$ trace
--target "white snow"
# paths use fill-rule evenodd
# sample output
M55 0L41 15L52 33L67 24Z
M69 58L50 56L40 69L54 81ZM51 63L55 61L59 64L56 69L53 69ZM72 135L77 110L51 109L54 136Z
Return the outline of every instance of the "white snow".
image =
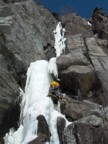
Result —
M93 26L92 25L88 20L87 23L89 26Z
M15 130L14 129L10 129L10 130L9 134L5 134L7 135L4 137L4 143L7 144L22 144L22 139L23 131L23 127L21 124L19 128L15 133Z
M48 91L49 91L50 83L52 80L50 73L52 73L56 76L58 76L58 74L56 62L56 58L52 58L51 60L50 58L49 64L47 61L43 60L39 60L35 62L31 63L31 64L27 72L27 78L25 90L25 92L24 94L22 90L21 93L23 95L21 105L20 125L17 131L14 131L12 128L9 133L5 135L4 140L5 144L27 144L31 141L37 137L37 129L38 123L37 116L42 115L46 118L47 123L48 123L51 134L51 139L50 144L59 144L59 139L58 137L56 125L57 117L62 117L66 120L65 116L60 113L59 106L56 106L56 109L51 99L52 98L47 97ZM65 45L61 46L57 44L57 40L56 41L56 48L57 56L59 56L64 49ZM60 22L57 26L56 30L55 30L57 38L58 40L58 36L60 39L60 32L62 29ZM65 41L63 37L64 37L64 31L62 35L61 38L63 41L61 42ZM68 122L66 119L67 124L68 126ZM60 50L57 50L57 48L59 49L60 47ZM50 143L45 143L48 144Z

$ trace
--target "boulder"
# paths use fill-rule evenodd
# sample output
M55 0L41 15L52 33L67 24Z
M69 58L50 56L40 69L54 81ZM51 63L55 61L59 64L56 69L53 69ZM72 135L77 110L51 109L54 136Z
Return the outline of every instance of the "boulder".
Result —
M108 129L103 128L105 127L99 126L98 127L91 125L93 124L87 124L83 123L79 122L81 123L74 123L68 126L65 130L63 134L63 141L64 143L62 144L89 144L87 143L92 144L97 144L95 143L102 144L107 144L108 140L107 133L108 133Z
M82 101L72 99L67 96L66 96L62 99L61 104L61 110L68 120L73 121L72 124L69 125L64 129L62 137L63 139L63 144L84 144L93 144L97 143L102 144L107 144L108 139L107 136L108 131L107 126L108 128L108 123L107 114L108 108L103 108L102 106L92 102L86 100Z
M36 138L32 141L28 143L30 144L44 144L46 142L50 142L50 136L51 136L48 125L44 116L42 115L40 115L37 117L38 123L37 136L38 134L37 138Z
M58 70L61 71L65 70L71 66L74 65L80 65L78 66L83 65L88 65L89 63L86 58L82 53L79 52L81 51L77 51L78 49L76 50L75 54L74 52L72 53L66 54L68 55L63 55L59 57L58 56L56 63L57 61Z
M42 134L46 135L46 141L50 141L50 137L51 135L49 129L49 127L45 118L43 115L40 115L37 117L38 123L37 135Z
M77 144L75 135L74 135L73 131L74 125L72 124L70 125L64 130L63 135L63 144Z
M86 101L82 101L73 99L68 96L66 96L62 99L61 104L61 111L66 117L69 121L73 121L78 120L85 117L86 116L94 115L102 117L103 113L103 111L101 110L103 110L102 106L92 102Z
M83 118L76 121L78 123L88 124L93 126L98 127L103 125L103 119L102 118L95 115L89 115L91 116L87 116Z
M61 72L60 76L61 80L61 84L63 91L69 94L79 95L78 94L79 90L80 91L82 96L87 96L88 92L92 89L93 89L94 85L96 85L97 81L97 80L94 69L93 70L92 66L75 65L74 65L71 66L67 69Z
M60 144L63 144L62 137L63 132L65 128L66 122L64 118L60 117L58 117L57 120L57 130L59 138Z

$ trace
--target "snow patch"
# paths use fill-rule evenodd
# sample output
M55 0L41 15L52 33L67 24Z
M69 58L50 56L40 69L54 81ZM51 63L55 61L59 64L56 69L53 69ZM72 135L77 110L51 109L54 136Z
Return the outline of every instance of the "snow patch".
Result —
M88 20L87 23L89 26L93 26L92 25Z

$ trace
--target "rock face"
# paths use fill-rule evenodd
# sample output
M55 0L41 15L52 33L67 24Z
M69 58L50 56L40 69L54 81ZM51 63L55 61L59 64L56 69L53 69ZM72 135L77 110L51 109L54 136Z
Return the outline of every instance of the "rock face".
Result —
M94 94L91 96L95 95L96 92L97 94L98 88L99 90L101 86L98 76L97 78L96 70L95 70L90 58L87 45L86 43L87 40L82 37L82 35L73 35L75 36L70 36L67 38L68 54L64 55L61 56L57 58L57 63L59 72L59 76L61 80L61 83L62 91L66 93L71 96L74 95L79 95L83 97L88 97L89 92L92 91ZM93 38L95 42L97 44L96 40ZM96 49L98 50L98 44ZM94 42L93 44L90 45L94 45ZM90 38L89 38L87 39L92 39ZM101 50L103 53L102 49ZM95 52L95 49L94 50Z
M107 99L108 91L107 87L108 81L108 75L107 77L108 69L108 63L107 65L108 58L107 54L104 53L101 47L98 46L95 39L93 38L89 38L91 39L87 39L86 43L87 42L88 51L90 52L88 52L92 63L94 67L98 77L101 82L103 94L104 101L103 102L104 105L108 105L108 97Z
M29 143L30 144L44 144L46 142L50 142L50 136L51 136L48 125L44 116L43 115L39 115L37 118L38 122L38 126L37 133L38 137L36 139Z
M81 101L73 99L72 99L67 96L67 97L64 98L61 103L61 112L66 115L67 119L71 121L73 121L74 122L67 127L65 129L62 136L63 144L89 144L87 143L92 144L98 143L101 144L107 144L108 139L107 134L108 134L108 130L106 127L108 126L107 119L107 108L103 109L103 107L102 106L95 103L94 103L87 101Z
M92 27L95 34L97 33L99 37L103 39L107 39L108 41L108 16L105 14L103 9L101 8L95 8L94 13L93 11L92 22Z
M101 114L102 108L102 106L92 102L86 101L82 101L73 99L67 96L63 99L62 98L61 105L61 111L67 118L68 119L70 120L68 121L73 121L78 120L84 117L95 114L98 115L103 115Z
M66 32L67 37L69 35L82 34L84 38L85 37L89 37L93 36L93 33L91 28L89 24L88 26L87 20L83 18L82 18L79 16L75 14L67 14L61 17L61 23L62 21L64 28L65 26Z
M82 66L78 65L78 66L76 65L72 65L74 66L71 66L67 69L63 71L62 70L61 77L62 77L63 89L65 92L72 93L76 95L78 95L79 89L81 93L81 95L86 96L90 90L91 88L92 90L93 84L94 86L96 82L96 78L94 70L89 66ZM68 82L68 86L67 84Z
M63 140L62 137L64 129L65 129L66 123L65 119L64 119L60 117L58 117L57 122L57 130L59 138L60 144L63 144Z
M103 126L95 127L94 126L87 124L80 123L76 123L74 124L73 124L67 127L67 128L64 132L63 138L64 144L88 144L88 143L91 144L96 144L94 143L103 144L107 144L107 140L108 141L106 133L108 132L108 130L105 131L105 128L101 127Z
M91 35L89 35L86 31L87 37L84 33L78 34L76 29L76 33L72 33L72 28L69 32L69 21L67 20L64 26L67 31L66 38L67 36L67 53L57 58L57 64L59 73L59 77L61 80L61 89L66 95L61 101L61 112L65 115L67 119L73 123L64 129L62 137L63 144L93 144L97 143L102 144L107 144L108 138L107 139L108 131L107 127L108 125L107 115L108 97L108 89L107 91L108 80L107 75L108 67L107 63L108 59L108 52L107 47L108 49L107 32L107 17L103 12L102 14L102 9L95 9L93 16L91 29L92 28L94 32L98 33L98 37ZM102 26L106 27L102 29ZM100 23L101 27L98 25ZM100 21L101 18L101 23Z
M87 20L75 14L69 14L61 17L61 21L63 25L66 30L66 51L64 54L57 58L58 73L61 81L61 88L62 92L66 94L60 101L60 107L61 111L72 124L67 126L65 121L62 117L58 117L57 122L57 130L60 142L60 144L108 144L108 74L108 25L108 18L101 9L97 8L94 11L93 16L91 21L92 25L88 24ZM16 1L1 0L0 3L0 137L4 135L11 127L17 128L17 122L19 118L19 105L17 105L18 97L20 92L19 87L24 89L26 77L26 72L31 62L42 59L46 59L49 60L50 58L55 56L53 31L56 27L57 21L51 13L42 6L37 5L32 1L14 0ZM38 119L38 137L28 144L43 144L50 141L50 136L51 136L48 125L43 115L39 115L37 119ZM93 33L98 34L98 36L93 36Z
M20 92L19 87L23 89L25 85L26 75L27 68L28 68L31 62L41 59L47 59L53 56L50 54L47 56L45 52L49 47L49 45L51 49L53 49L54 41L53 30L55 29L57 22L55 18L53 17L49 11L41 6L37 5L32 1L7 1L3 0L5 1L0 1L0 133L2 134L6 133L9 129L10 128L9 126L5 127L5 132L4 130L3 121L5 118L5 114L9 112L10 112L11 106L12 108L15 104L18 98ZM7 124L8 126L8 122L6 122Z

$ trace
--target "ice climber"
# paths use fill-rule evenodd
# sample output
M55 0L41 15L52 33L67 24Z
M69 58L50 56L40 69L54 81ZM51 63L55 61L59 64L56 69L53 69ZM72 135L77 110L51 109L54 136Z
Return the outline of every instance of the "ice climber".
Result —
M58 104L58 100L61 98L61 94L62 96L59 86L60 88L60 83L57 81L52 81L50 84L50 86L48 96L51 97L54 103L54 104Z

